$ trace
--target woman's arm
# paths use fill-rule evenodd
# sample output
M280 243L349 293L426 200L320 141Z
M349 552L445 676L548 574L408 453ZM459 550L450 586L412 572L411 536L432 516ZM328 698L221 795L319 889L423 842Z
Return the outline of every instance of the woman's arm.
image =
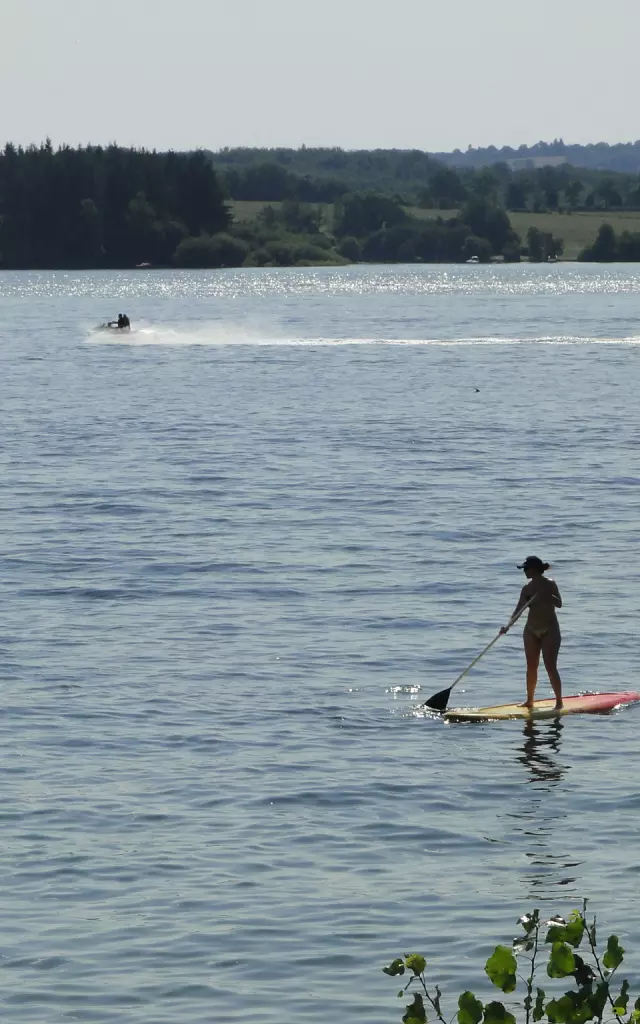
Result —
M529 585L525 585L522 589L520 597L516 606L506 626L501 627L500 632L501 635L505 634L521 611L529 602L533 600L534 596L529 590Z
M531 589L529 583L523 587L517 604L512 614L510 621L514 619L528 602L531 600L534 595L533 591Z
M560 608L562 607L562 598L559 591L558 587L555 581L551 581L552 586L551 589L551 593L552 601L555 607Z

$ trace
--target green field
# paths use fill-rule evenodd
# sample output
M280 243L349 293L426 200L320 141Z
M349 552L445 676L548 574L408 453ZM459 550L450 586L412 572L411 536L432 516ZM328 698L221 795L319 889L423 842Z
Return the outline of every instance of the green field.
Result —
M233 213L234 219L238 223L246 222L254 220L265 207L270 206L276 211L282 206L282 202L278 201L269 202L263 201L241 201L231 200L228 204ZM323 216L321 224L321 229L331 234L333 226L333 215L334 209L333 204L326 204L319 203L310 205L323 209Z
M235 221L244 222L254 220L261 211L267 206L271 206L276 210L280 208L282 202L246 201L229 200L228 205L232 210Z
M509 216L514 229L525 243L528 228L533 226L544 232L549 232L564 241L564 259L575 260L581 250L593 243L601 224L610 223L617 235L623 231L640 232L640 211L614 212L578 212L569 214L551 213L532 213L510 212ZM431 219L440 216L445 218L455 217L457 210L428 210L417 208L410 208L409 212L418 218Z
M532 225L545 232L552 232L554 236L564 240L564 259L575 259L581 250L593 244L600 226L604 223L610 223L617 235L624 231L640 232L640 211L612 212L600 213L544 214L511 213L510 218L515 231L525 240L528 228Z
M578 212L570 214L550 213L529 213L511 212L509 216L514 229L525 243L528 227L533 226L544 232L549 232L564 241L564 259L572 260L576 259L580 251L593 243L601 223L610 223L617 235L623 231L640 232L640 211L608 212L598 212ZM233 211L235 219L239 222L253 220L265 206L270 205L276 209L282 204L278 202L268 203L260 201L231 201L230 205ZM433 219L440 216L446 219L456 216L457 210L436 210L408 207L407 212L420 219ZM333 217L333 208L331 204L313 204L325 206L325 228L330 230Z

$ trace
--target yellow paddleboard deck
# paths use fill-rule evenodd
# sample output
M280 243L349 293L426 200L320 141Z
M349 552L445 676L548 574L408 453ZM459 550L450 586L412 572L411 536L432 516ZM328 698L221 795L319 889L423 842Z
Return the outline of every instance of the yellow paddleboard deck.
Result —
M527 720L551 718L578 713L601 713L609 711L621 705L640 701L640 693L635 691L614 692L569 696L564 698L562 709L556 709L554 698L535 701L532 709L518 704L509 704L477 708L455 708L447 711L442 715L446 721L460 722L517 719Z

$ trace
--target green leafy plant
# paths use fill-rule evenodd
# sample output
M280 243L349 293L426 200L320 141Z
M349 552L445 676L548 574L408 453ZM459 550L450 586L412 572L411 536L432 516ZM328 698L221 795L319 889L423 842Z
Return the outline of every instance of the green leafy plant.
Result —
M616 973L624 959L624 951L616 935L609 935L604 951L597 949L596 918L587 921L587 903L586 899L581 910L574 910L567 920L558 917L543 921L537 908L519 919L522 934L514 939L511 947L499 944L486 962L485 971L492 984L506 994L515 993L519 982L524 986L509 1009L500 1001L491 1001L484 1004L469 990L459 996L457 1013L448 1020L442 1010L442 993L437 985L430 987L425 977L426 961L420 953L397 958L382 970L392 978L409 974L409 980L397 995L403 999L411 988L413 997L402 1018L403 1024L427 1024L430 1014L443 1024L449 1024L456 1019L461 1024L529 1024L546 1021L550 1024L585 1024L589 1021L615 1021L621 1024L640 1024L640 997L631 1005L630 986L625 978L618 988ZM536 983L546 954L546 975L551 979L571 979L573 988L559 995L550 995ZM518 973L519 964L524 962L528 965L525 974Z

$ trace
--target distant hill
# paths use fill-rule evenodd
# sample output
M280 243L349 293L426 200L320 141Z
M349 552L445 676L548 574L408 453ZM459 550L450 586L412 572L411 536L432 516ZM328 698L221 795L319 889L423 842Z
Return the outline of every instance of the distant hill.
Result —
M343 150L336 148L263 149L251 148L225 149L209 155L228 197L237 202L258 202L337 203L348 193L374 191L405 205L454 211L471 198L480 197L509 210L535 212L577 210L640 209L640 143L630 146L566 146L560 139L550 143L540 143L533 147L470 149L465 153L434 154L413 150ZM602 153L611 155L617 150L629 150L635 159L634 171L587 166L589 154L593 163L607 164Z
M346 192L370 189L427 205L424 194L425 187L433 188L434 180L443 175L459 174L467 186L471 185L474 174L485 172L487 168L496 167L494 172L504 183L505 175L547 175L553 170L559 175L558 184L572 176L581 180L586 194L597 185L602 176L619 175L627 180L617 182L622 193L634 192L633 207L637 205L635 194L640 166L640 142L615 144L566 145L561 139L532 146L471 148L464 152L457 150L449 153L414 150L345 150L338 148L226 148L209 155L231 198L240 201L281 201L288 198L303 202L334 202ZM445 207L455 206L461 195L443 198Z
M513 170L522 170L550 166L556 166L566 163L574 167L596 170L629 173L640 173L640 141L614 144L598 143L585 145L565 144L561 138L550 142L539 142L532 146L504 147L469 148L465 151L457 150L448 153L438 152L429 154L433 159L452 167L474 169L505 162Z
M417 150L344 150L340 148L315 148L303 146L297 149L279 147L268 149L243 147L223 149L209 154L216 169L226 181L232 198L242 200L277 200L289 198L312 202L333 201L346 191L362 189L378 189L388 193L398 190L413 190L423 184L440 166L428 153Z

